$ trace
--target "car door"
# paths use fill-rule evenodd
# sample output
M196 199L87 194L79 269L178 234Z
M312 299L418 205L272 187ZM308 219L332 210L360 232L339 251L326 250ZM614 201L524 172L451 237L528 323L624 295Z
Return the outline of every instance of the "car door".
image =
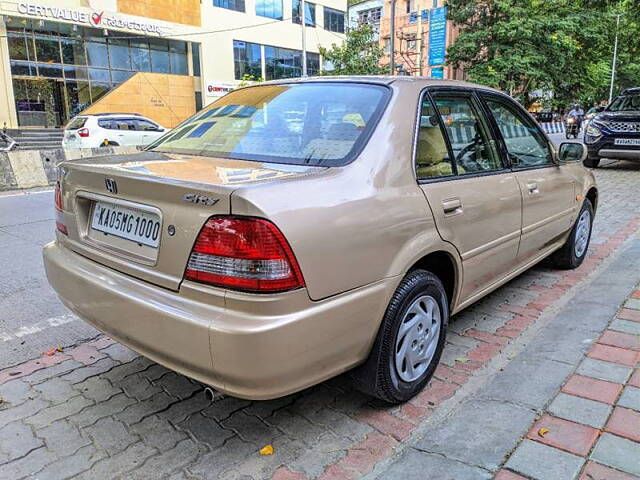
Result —
M553 149L546 137L524 109L510 98L496 94L482 93L482 97L502 137L501 142L504 154L508 156L522 192L523 208L522 238L518 254L518 262L532 261L544 255L551 248L558 243L571 228L577 205L575 197L575 181L566 168L555 163Z
M164 130L156 124L146 119L137 119L136 121L138 129L141 134L141 145L147 145L156 139L163 134Z
M515 175L502 161L478 100L471 90L432 90L421 98L415 161L417 178L430 206L440 236L455 246L462 260L463 282L459 301L463 303L475 300L514 269L520 237L521 219L521 193Z

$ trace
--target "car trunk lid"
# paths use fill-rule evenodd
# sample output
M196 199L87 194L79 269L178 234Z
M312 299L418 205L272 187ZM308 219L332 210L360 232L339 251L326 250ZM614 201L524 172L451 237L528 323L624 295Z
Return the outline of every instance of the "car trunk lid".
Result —
M154 152L145 152L128 155L117 155L71 161L61 164L61 173L64 217L69 235L60 239L72 250L109 267L152 283L174 290L179 288L192 247L203 225L212 215L231 214L231 193L240 186L244 188L308 174L325 168L269 164L247 161Z

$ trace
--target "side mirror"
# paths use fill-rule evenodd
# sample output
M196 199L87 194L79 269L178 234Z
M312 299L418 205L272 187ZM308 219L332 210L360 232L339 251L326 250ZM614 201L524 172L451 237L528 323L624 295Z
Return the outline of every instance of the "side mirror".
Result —
M604 111L607 108L604 106L599 106L597 107L596 107L595 111L599 113Z
M584 144L580 143L565 142L560 145L558 152L558 163L562 165L563 164L578 162L582 162L586 159L587 155L587 151Z

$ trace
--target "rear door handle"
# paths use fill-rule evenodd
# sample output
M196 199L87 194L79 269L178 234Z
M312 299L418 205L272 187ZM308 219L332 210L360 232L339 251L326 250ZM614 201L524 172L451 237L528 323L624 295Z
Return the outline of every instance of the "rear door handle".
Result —
M540 194L538 186L536 182L530 182L526 184L530 194Z
M454 215L463 213L462 206L462 201L458 198L447 199L442 201L443 212L447 215Z

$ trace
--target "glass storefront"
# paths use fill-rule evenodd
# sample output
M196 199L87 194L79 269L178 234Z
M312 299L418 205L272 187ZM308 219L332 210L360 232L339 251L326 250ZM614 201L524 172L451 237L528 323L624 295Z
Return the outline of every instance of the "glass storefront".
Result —
M123 32L109 31L107 36L104 30L62 23L11 17L6 22L13 86L19 125L53 127L62 126L71 118L97 100L110 90L125 81L138 71L188 75L187 42L152 37L136 36Z

